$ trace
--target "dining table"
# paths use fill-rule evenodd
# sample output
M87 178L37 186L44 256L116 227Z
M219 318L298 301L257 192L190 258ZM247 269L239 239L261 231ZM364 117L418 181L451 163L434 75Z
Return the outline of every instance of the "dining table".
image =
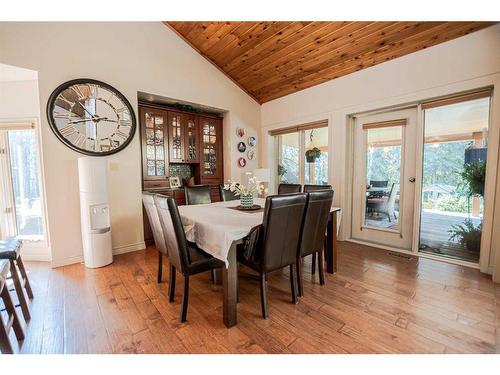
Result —
M236 209L240 204L239 200L212 203L208 204L190 205L179 206L179 211L186 235L187 240L196 243L198 247L214 257L224 262L225 266L222 271L223 305L223 322L228 328L237 325L237 280L238 276L237 247L255 226L262 224L266 199L255 197L254 204L263 208L253 211L245 211ZM337 207L331 207L329 222L327 227L325 257L326 269L327 273L335 273L337 268L337 242L338 226L341 216L341 209Z

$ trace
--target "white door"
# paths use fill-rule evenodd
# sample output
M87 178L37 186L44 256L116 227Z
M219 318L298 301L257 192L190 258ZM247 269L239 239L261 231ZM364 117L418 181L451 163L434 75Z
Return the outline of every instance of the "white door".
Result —
M352 238L385 246L411 251L412 245L415 194L416 146L416 130L417 108L412 108L376 114L354 117L354 151L352 205Z

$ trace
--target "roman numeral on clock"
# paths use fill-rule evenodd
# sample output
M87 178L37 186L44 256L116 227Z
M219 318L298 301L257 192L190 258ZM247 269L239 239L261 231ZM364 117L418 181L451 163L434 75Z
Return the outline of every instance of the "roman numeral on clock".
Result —
M72 124L71 124L59 129L59 133L64 137L66 138L70 136L75 133L79 133L78 129Z

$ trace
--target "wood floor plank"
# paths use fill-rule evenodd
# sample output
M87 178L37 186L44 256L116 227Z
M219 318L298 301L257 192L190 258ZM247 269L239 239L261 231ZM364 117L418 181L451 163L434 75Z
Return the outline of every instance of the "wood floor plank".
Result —
M24 353L500 353L500 286L476 270L426 259L393 257L386 251L345 242L339 245L339 270L336 275L326 275L326 286L320 286L316 275L311 274L310 258L304 261L304 295L296 306L291 302L288 270L274 272L269 276L268 291L270 317L266 321L261 317L259 283L247 268L240 267L240 299L237 326L227 330L222 321L222 286L211 284L208 273L197 275L190 279L190 295L187 323L179 323L183 285L179 275L174 303L168 303L168 282L156 283L157 253L154 248L116 256L113 265L91 270L79 264L53 269L42 263L26 262L35 296L30 307L32 318L25 328L27 338L14 351ZM164 259L164 270L168 270L168 259Z

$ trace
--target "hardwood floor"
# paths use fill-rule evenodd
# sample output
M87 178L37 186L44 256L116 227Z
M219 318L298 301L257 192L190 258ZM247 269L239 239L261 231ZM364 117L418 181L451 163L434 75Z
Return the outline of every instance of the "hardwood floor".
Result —
M310 264L305 265L304 296L296 306L290 303L288 271L280 271L269 277L269 320L261 319L258 281L245 269L240 270L240 302L238 306L238 326L228 329L222 324L222 287L210 285L209 273L192 277L187 324L179 323L182 288L178 288L174 304L168 304L166 275L162 284L156 284L156 251L152 248L115 257L115 263L105 268L90 270L79 264L53 269L43 263L27 262L35 297L30 307L32 318L26 329L26 338L20 348L14 344L16 352L29 353L500 353L500 286L475 270L425 259L410 259L388 255L386 251L343 242L339 246L339 273L327 276L326 287L320 287L317 281L311 283Z

